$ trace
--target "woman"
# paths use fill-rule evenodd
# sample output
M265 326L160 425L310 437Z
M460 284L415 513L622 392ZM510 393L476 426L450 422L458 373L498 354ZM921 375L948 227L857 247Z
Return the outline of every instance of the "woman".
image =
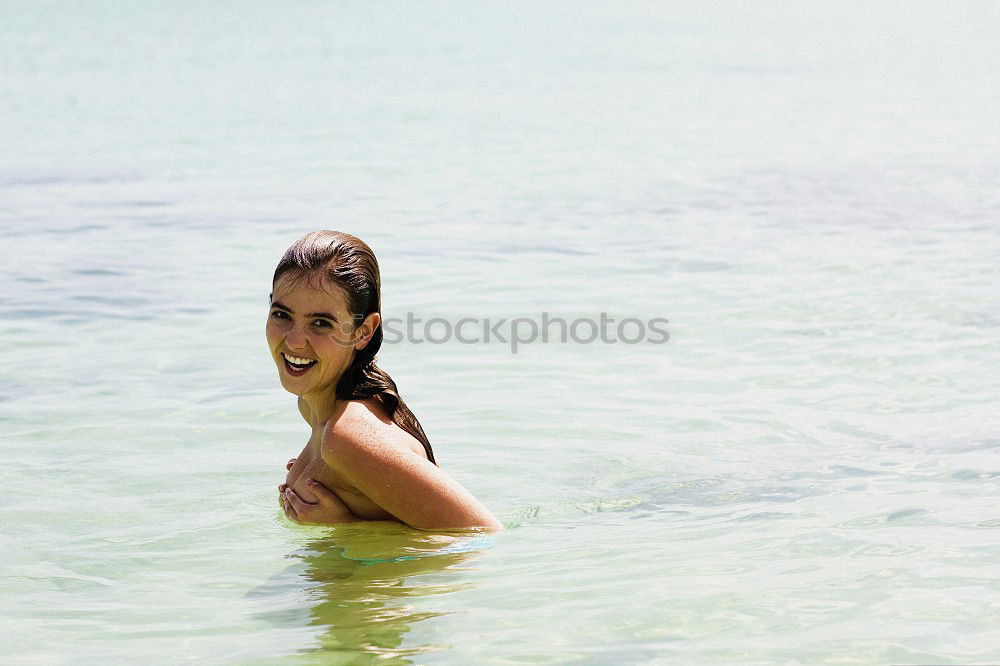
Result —
M500 531L502 526L485 506L437 466L429 441L420 425L397 392L396 383L373 362L382 341L379 270L373 251L357 237L334 231L315 231L300 239L287 250L275 269L266 336L283 388L298 396L298 409L311 428L311 437L302 452L288 463L286 482L279 486L281 506L290 519L304 523L332 524L380 520L398 521L415 528L434 530L481 528Z

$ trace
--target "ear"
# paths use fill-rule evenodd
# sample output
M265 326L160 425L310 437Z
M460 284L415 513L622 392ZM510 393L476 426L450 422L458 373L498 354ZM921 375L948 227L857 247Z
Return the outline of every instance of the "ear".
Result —
M363 322L356 328L357 341L354 348L358 350L365 348L370 340L375 331L381 323L380 313L374 312L367 316Z

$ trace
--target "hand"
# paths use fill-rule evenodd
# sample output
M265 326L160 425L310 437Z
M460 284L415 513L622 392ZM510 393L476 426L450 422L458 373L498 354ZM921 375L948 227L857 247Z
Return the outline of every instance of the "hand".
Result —
M352 515L349 509L336 494L317 481L311 478L306 480L307 487L315 494L319 501L315 503L305 502L286 484L279 485L280 499L281 505L287 517L295 522L307 524L338 524L362 521Z
M285 476L285 482L278 487L278 502L281 506L281 508L285 508L284 501L281 497L281 493L284 493L286 488L288 487L288 479L292 474L292 467L299 458L293 458L286 463L285 464L285 468L289 472Z
M284 492L287 487L288 475L286 475L286 483L280 484L278 488L279 490L279 506L285 511L285 505ZM297 459L292 457L286 464L286 470L290 472Z

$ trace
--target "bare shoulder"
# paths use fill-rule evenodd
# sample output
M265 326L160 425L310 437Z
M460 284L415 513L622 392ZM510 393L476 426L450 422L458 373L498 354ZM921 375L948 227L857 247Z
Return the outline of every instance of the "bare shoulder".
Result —
M337 417L332 419L326 424L323 434L323 456L353 453L380 454L384 455L413 453L426 460L422 444L392 421L378 402L373 400L350 400L340 412Z
M390 421L387 425L368 405L346 405L337 418L331 418L324 428L322 443L322 457L329 467L358 493L401 522L420 529L460 529L473 528L502 529L501 524L469 491L423 455L422 445L419 453L411 449L407 438L420 445L414 438Z
M335 427L342 427L346 432L365 433L374 440L382 440L383 444L390 445L405 451L411 452L426 460L427 456L422 443L409 433L396 424L388 415L384 407L375 399L348 401Z
M380 402L374 399L360 399L356 400L348 400L344 414L350 418L361 419L369 419L373 418L387 425L393 424L393 422Z

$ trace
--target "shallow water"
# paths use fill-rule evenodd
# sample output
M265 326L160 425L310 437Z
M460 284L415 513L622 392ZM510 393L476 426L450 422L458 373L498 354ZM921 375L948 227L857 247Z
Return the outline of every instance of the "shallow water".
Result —
M0 478L4 480L0 640L7 660L16 662L383 663L979 663L1000 661L1000 466L1000 344L998 53L998 9L986 3L799 6L786 4L657 6L238 3L41 3L0 4L0 282ZM305 231L326 226L367 239L381 260L385 317L599 317L667 318L667 344L476 344L387 343L379 358L426 429L441 464L496 512L508 529L495 537L460 537L366 527L305 529L280 518L274 488L308 433L276 378L262 338L270 271L285 246Z

